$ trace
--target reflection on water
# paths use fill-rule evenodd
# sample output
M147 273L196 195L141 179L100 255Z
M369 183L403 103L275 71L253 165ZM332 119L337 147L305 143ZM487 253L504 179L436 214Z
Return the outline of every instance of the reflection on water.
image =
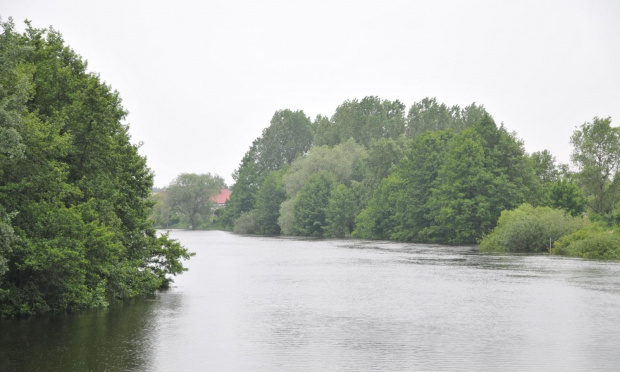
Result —
M620 263L525 255L479 255L475 247L452 247L384 242L243 237L221 232L173 231L172 235L197 254L189 263L190 271L177 278L174 288L149 299L137 300L108 310L0 323L0 371L176 371L215 370L219 371L390 370L615 370L620 363Z

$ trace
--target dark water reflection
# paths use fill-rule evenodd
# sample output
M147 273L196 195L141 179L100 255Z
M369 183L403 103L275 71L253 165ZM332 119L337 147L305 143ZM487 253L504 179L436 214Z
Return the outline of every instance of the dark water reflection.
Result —
M617 370L620 362L620 264L542 256L479 255L474 247L455 247L364 241L324 241L243 237L221 232L174 231L172 235L198 254L189 263L190 271L179 277L173 289L149 299L137 300L108 310L0 323L0 371L291 371L338 370L365 371L454 370Z

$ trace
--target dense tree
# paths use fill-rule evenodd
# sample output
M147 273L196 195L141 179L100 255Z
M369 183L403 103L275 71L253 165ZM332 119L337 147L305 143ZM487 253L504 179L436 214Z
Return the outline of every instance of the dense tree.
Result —
M531 180L529 167L521 144L502 128L498 128L490 116L486 115L481 120L455 135L452 130L438 132L426 131L415 138L406 156L388 177L383 180L368 205L356 219L357 226L354 235L365 238L383 238L403 240L461 243L473 243L492 228L503 209L513 208L522 202L529 189Z
M435 98L425 98L418 102L414 103L410 108L407 115L405 135L410 138L414 138L419 135L427 131L437 131L451 129L457 132L472 126L483 118L487 111L481 106L477 106L475 103L462 109L457 105L450 107L442 103L438 103Z
M340 238L350 236L354 228L355 217L359 212L359 199L354 190L354 188L350 188L340 182L334 189L330 196L326 212L326 226L324 235L332 237L336 237Z
M296 195L307 181L312 175L321 171L327 171L332 173L337 177L338 181L349 186L354 176L355 164L367 156L367 152L364 147L356 143L352 138L347 141L334 147L322 146L316 146L311 149L307 156L300 158L292 164L284 177L284 184L288 196L292 197Z
M327 226L326 219L330 197L337 183L336 177L331 173L323 171L318 173L313 174L304 185L296 199L293 210L294 214L294 223L293 230L296 235L307 236L315 236L319 237L323 236Z
M286 200L286 193L282 179L287 168L284 168L279 170L270 172L261 186L256 199L256 207L254 211L254 218L256 226L256 233L263 235L280 235L280 227L278 223L279 212L281 203Z
M358 144L368 145L372 139L389 138L395 139L403 134L405 125L404 114L405 106L398 101L381 100L377 97L366 97L361 100L346 101L339 106L329 122L322 120L317 128L315 145L326 145L333 146L353 138Z
M589 205L593 212L600 215L610 213L614 208L616 200L617 182L614 182L620 166L620 128L611 127L611 118L602 119L595 117L591 123L587 122L574 131L570 141L574 148L570 158L575 165L579 167L578 177L584 188L586 195L591 197Z
M172 276L184 271L180 260L191 256L186 250L166 236L157 236L148 218L150 203L147 199L152 185L152 175L137 147L131 143L127 126L122 123L126 114L118 94L100 80L98 76L87 72L86 65L76 53L64 45L61 35L53 30L39 30L28 25L25 34L16 34L10 20L1 24L4 32L0 36L0 133L0 226L2 232L0 255L6 263L0 271L0 313L2 317L103 306L114 300L140 295L168 285Z
M269 126L263 131L261 136L254 140L249 150L245 155L233 176L235 183L232 187L232 193L226 209L219 222L225 227L232 228L235 220L240 217L242 213L250 211L254 209L257 195L260 187L269 173L291 163L298 157L308 152L313 142L313 126L309 118L301 111L281 110L275 113Z
M295 219L293 211L295 203L301 190L313 175L322 172L327 172L333 175L336 179L338 183L342 183L349 187L352 185L356 164L366 157L366 151L364 147L355 143L354 139L349 140L332 148L325 146L316 146L311 149L307 156L297 159L291 166L283 177L283 182L286 192L287 200L282 203L280 207L280 216L278 220L282 233L287 235L294 234L293 228Z
M219 222L225 228L232 228L236 219L240 217L242 213L251 211L254 207L255 202L255 198L262 182L261 177L257 169L255 152L256 154L257 142L256 139L250 148L243 157L239 166L235 171L232 176L235 182L231 189L231 194L230 198L226 203L226 208L220 217Z
M437 186L436 180L448 142L453 137L453 132L449 131L432 132L427 131L414 139L410 148L392 173L386 178L382 180L369 203L356 219L356 225L354 236L363 238L380 239L415 240L423 240L421 233L432 225L432 220L429 216L430 210L427 203L432 194L432 190Z
M575 217L580 216L584 213L587 202L581 190L573 180L564 177L553 183L550 190L550 205L554 208L564 210Z
M429 229L428 236L432 239L444 239L451 243L471 243L480 237L481 233L490 230L494 225L491 201L488 197L493 187L493 175L485 166L484 144L481 137L472 129L468 129L453 139L438 175L438 185L429 201L431 212L435 222Z
M190 229L196 229L208 221L212 215L213 205L211 198L218 194L225 184L222 178L216 175L206 174L189 174L185 173L178 176L169 186L166 190L166 198L172 210L180 212L187 223Z
M258 172L265 175L269 172L275 170L280 169L283 165L290 164L299 156L308 152L313 142L312 124L309 118L301 111L292 111L287 109L278 111L272 116L270 126L265 129L257 142L256 160Z

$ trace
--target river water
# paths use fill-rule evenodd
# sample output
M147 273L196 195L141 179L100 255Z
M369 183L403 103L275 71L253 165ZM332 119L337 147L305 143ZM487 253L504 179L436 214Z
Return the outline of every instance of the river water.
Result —
M172 231L171 235L197 254L187 264L191 270L176 278L173 288L149 298L131 301L102 310L0 322L0 371L334 371L484 370L614 371L620 369L620 263L525 255L482 255L475 248L351 240L312 240L248 237L217 231L204 232Z

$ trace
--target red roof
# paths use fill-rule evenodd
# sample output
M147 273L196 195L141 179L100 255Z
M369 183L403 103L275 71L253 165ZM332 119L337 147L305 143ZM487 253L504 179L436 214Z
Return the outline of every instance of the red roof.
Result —
M225 203L230 197L231 191L227 189L221 189L220 193L219 194L212 197L211 196L211 201L215 202L217 204L225 204Z

